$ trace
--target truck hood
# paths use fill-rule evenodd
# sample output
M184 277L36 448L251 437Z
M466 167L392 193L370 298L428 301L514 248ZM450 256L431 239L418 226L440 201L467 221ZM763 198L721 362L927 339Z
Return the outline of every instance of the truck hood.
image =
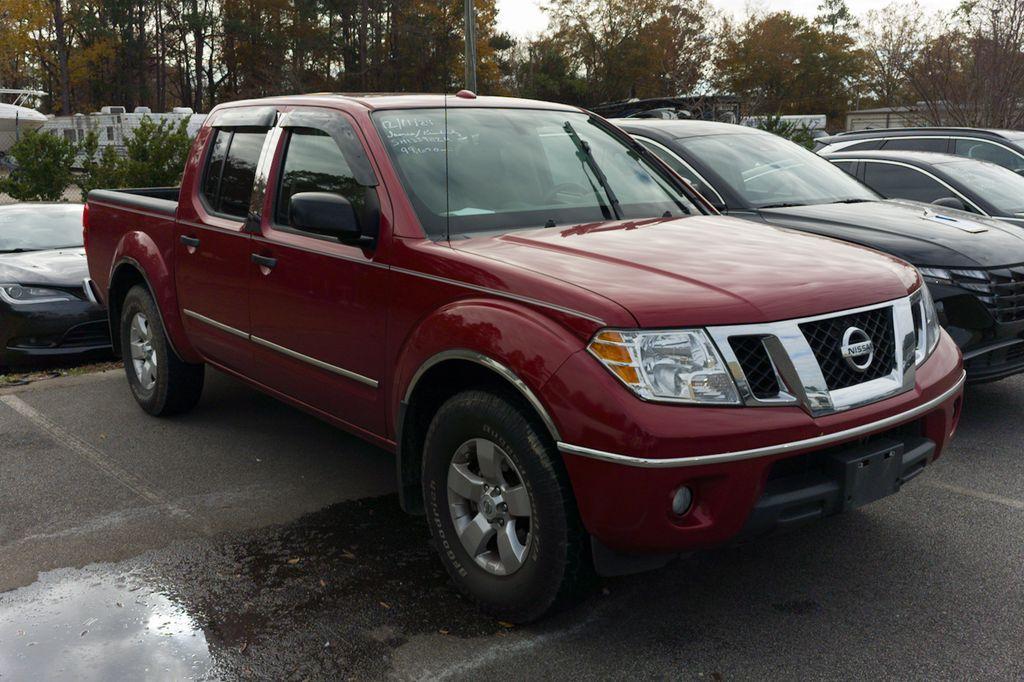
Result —
M88 277L88 269L84 247L67 249L36 251L12 254L0 254L0 282L33 285L48 285L69 288L81 287L84 279Z
M723 216L696 216L688 218L633 222L623 221L588 224L566 229L540 229L452 242L455 249L500 261L584 288L624 306L642 327L695 326L765 322L820 314L868 305L905 296L916 288L919 277L914 269L897 259L857 246Z
M760 217L771 225L791 228L852 242L883 251L919 266L980 267L989 268L1024 262L1024 228L969 213L912 201L890 200L847 204L826 204L759 210Z

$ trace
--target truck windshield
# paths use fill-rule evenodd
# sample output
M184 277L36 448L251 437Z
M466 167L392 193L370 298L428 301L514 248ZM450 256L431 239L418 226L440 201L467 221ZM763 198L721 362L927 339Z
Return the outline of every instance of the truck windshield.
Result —
M456 237L485 232L494 233L523 228L552 227L607 220L686 216L700 212L684 193L633 149L580 112L478 108L447 110L437 109L381 111L374 115L375 123L427 235L435 238Z
M712 169L747 208L766 208L776 206L808 205L852 201L866 201L879 200L879 196L828 161L785 139L766 133L741 132L743 133L711 135L679 140L675 143L696 160Z

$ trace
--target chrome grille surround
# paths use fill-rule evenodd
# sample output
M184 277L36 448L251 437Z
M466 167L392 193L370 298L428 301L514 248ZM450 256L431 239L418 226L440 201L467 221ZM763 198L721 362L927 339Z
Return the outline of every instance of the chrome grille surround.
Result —
M920 292L910 296L873 305L815 316L770 323L711 327L707 330L723 357L739 389L741 398L746 406L759 407L790 405L799 406L813 416L822 416L870 404L911 390L915 385L917 360L924 357L918 353L918 339L924 337L917 328L920 314L915 315L914 309L921 306ZM800 325L836 318L841 318L886 308L891 309L895 342L892 371L883 376L843 388L829 390L821 367ZM775 397L757 397L729 340L733 337L746 337L760 335L776 373L780 390Z

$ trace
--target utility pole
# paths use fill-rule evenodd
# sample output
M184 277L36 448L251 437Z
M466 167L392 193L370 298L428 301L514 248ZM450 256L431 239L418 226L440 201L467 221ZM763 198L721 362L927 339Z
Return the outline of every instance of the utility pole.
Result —
M464 22L465 44L465 88L475 93L477 92L476 64L477 60L476 55L476 45L475 16L473 0L464 0L464 9L465 15Z

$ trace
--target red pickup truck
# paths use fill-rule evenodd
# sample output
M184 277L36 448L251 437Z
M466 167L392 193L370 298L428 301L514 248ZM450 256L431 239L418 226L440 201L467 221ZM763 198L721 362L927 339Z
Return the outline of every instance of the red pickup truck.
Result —
M460 94L456 96L300 96L225 104L213 110L197 137L180 188L90 192L85 243L93 283L108 308L113 338L124 357L128 383L140 406L154 416L186 411L198 402L207 363L395 453L400 502L409 512L426 514L441 559L459 587L491 612L517 622L537 618L568 597L592 570L611 575L656 566L683 550L715 546L850 509L894 492L938 457L958 423L964 374L958 348L939 327L930 297L914 267L864 248L720 216L682 181L629 137L595 115L569 106Z

